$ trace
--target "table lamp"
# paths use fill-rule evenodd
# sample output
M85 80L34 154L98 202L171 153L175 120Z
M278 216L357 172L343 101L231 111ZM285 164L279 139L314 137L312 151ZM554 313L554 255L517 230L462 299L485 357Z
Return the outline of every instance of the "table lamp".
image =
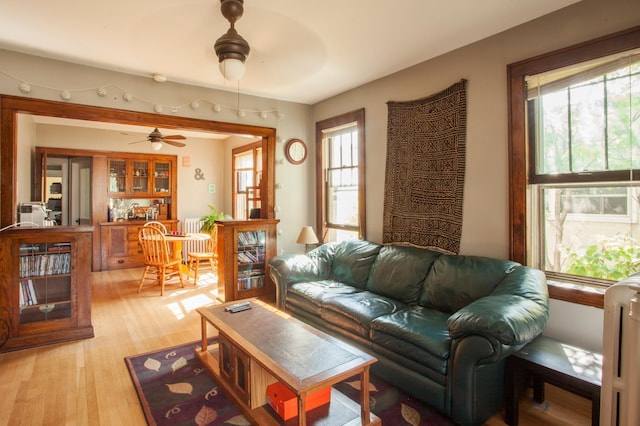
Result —
M319 243L319 241L316 235L311 226L304 226L301 231L298 237L297 242L299 244L305 244L305 253L307 253L311 250L312 246Z

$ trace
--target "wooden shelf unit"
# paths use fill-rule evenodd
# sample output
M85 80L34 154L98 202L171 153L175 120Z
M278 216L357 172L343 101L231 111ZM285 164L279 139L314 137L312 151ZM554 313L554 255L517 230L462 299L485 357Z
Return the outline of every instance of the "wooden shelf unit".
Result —
M217 250L219 262L218 269L218 299L223 302L254 297L262 297L275 294L275 287L268 273L268 260L276 255L277 249L276 227L279 222L279 219L251 219L242 221L230 220L216 220L217 232Z
M45 228L21 228L8 230L0 233L0 315L8 324L6 340L0 337L0 352L8 351L64 341L93 337L94 333L91 321L91 295L90 272L91 242L93 227L49 227Z

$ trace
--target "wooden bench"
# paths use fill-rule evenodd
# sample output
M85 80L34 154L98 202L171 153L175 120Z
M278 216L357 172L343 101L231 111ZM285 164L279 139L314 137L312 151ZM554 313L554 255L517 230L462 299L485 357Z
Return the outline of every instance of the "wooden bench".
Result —
M540 336L508 358L506 362L505 407L505 423L514 426L518 424L518 405L521 392L533 381L533 399L539 403L544 402L544 382L592 400L592 425L599 425L602 355L560 342L548 337Z

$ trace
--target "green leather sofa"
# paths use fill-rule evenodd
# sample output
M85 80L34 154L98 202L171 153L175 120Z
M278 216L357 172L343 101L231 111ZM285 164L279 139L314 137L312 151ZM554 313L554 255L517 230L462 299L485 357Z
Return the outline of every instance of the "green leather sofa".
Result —
M449 255L426 249L403 245L381 245L366 241L345 241L323 245L304 255L281 255L270 259L270 274L276 285L278 307L309 324L358 346L378 357L372 372L443 413L460 425L478 425L501 409L503 401L504 364L506 358L542 332L548 318L548 294L545 276L541 271L510 261L475 256Z

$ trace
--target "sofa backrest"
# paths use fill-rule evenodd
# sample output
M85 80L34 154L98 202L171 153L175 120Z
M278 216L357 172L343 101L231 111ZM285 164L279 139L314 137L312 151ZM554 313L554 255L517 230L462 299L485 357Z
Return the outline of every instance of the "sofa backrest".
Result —
M424 284L425 279L433 263L440 253L428 249L409 246L389 245L381 248L373 265L366 285L366 289L380 295L387 296L406 303L413 304L417 303Z
M360 289L364 289L368 279L371 268L382 246L378 244L362 240L347 240L331 245L332 257L330 278L334 280Z
M476 300L489 295L505 278L514 269L520 267L519 263L511 261L477 256L449 255L443 254L436 259L426 278L419 301L419 305L448 313L453 313Z

